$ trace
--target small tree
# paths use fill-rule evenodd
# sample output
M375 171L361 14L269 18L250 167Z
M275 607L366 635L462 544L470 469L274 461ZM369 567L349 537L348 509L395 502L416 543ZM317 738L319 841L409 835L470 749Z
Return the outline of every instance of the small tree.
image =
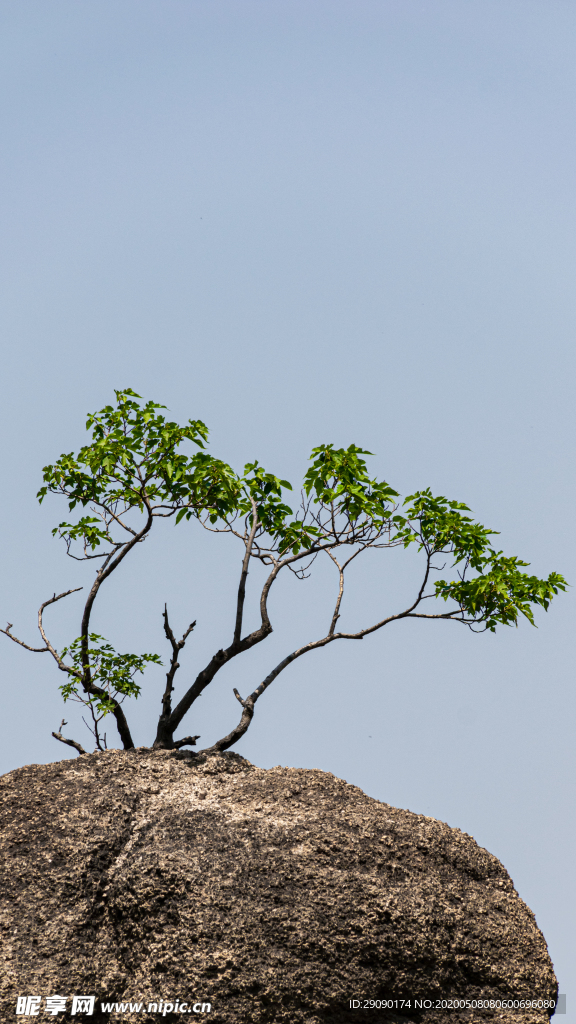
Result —
M309 652L341 640L358 640L400 619L417 618L458 622L476 631L495 630L498 625L517 625L519 613L534 625L533 606L547 608L553 596L567 587L564 578L556 572L541 580L522 571L529 564L494 549L489 540L495 533L471 520L467 506L420 490L400 503L398 493L387 484L370 478L363 455L371 454L353 445L343 450L326 444L313 449L297 512L285 504L284 494L292 485L265 471L257 462L247 464L242 476L204 450L209 430L200 420L182 427L165 419L157 402L140 403L138 395L129 389L116 392L116 403L87 418L92 441L76 455L69 453L44 469L44 484L37 495L41 503L49 492L65 496L69 510L88 510L73 523L62 522L52 532L64 539L70 557L99 562L82 614L79 636L59 652L47 637L43 619L44 609L81 588L55 595L40 606L37 622L44 646L33 648L12 634L12 623L3 631L10 639L36 654L49 652L66 678L60 688L65 699L81 701L90 715L97 749L107 746L99 724L106 715L113 714L124 749L134 745L122 704L127 697L138 697L141 688L136 679L150 662L161 664L158 654L119 654L89 627L94 603L105 582L160 519L194 520L209 530L234 534L244 548L230 646L217 651L173 708L174 681L182 651L195 621L177 642L164 607L164 631L172 649L154 747L171 749L195 744L199 736L173 737L188 711L224 665L266 639L272 631L267 605L271 588L284 569L304 580L318 555L331 559L339 583L326 634L290 651L245 699L233 691L242 708L239 724L207 750L220 752L234 745L249 728L257 700L287 666ZM353 560L373 549L416 546L422 558L421 584L409 606L352 633L339 628L346 570ZM242 631L250 560L260 561L268 573L259 597L260 626L248 635ZM456 573L451 581L436 577L449 558ZM80 744L57 733L53 736L85 753ZM186 440L197 448L191 455L179 450ZM440 610L426 610L433 599L441 599Z

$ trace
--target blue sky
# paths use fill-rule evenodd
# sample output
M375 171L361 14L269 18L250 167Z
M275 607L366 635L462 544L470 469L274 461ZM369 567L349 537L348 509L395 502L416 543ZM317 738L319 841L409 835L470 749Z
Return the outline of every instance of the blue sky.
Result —
M55 500L35 504L42 466L85 442L84 417L126 386L167 405L174 419L201 418L210 426L213 452L239 469L253 458L298 485L316 443L358 444L373 451L372 469L404 494L424 487L468 503L480 521L501 531L500 546L526 559L539 576L556 569L574 581L574 427L576 11L570 2L331 0L70 2L0 3L0 183L3 474L2 615L31 643L40 601L90 578L50 536L66 510ZM390 803L437 817L465 830L501 858L544 931L569 1008L576 999L574 932L574 597L569 592L530 625L478 637L449 624L403 623L368 640L301 659L268 691L239 750L259 765L288 764L329 770ZM180 685L228 638L239 550L182 525L157 532L101 600L95 625L120 649L165 652L160 613L167 599L176 629L199 619L184 656ZM1 769L68 756L49 735L63 717L56 668L0 638L5 697ZM242 665L226 671L188 729L211 741L237 718L234 696L318 626L332 583L323 574L303 584L292 580L274 597L274 637ZM402 600L414 584L415 565L393 553L353 579L345 609L351 623ZM139 743L150 743L161 692L162 670L152 670L131 716ZM51 635L60 647L77 635L78 605L50 612ZM82 738L80 716L67 705L69 731Z

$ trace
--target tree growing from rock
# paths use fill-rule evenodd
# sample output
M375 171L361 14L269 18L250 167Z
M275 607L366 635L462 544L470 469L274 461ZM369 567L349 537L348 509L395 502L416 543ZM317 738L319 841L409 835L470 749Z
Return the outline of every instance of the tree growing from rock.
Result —
M106 582L161 520L198 524L208 530L235 535L242 552L235 613L228 646L217 651L175 704L174 687L181 652L196 622L177 641L164 608L164 630L172 651L153 747L171 749L195 745L199 736L174 737L185 717L222 667L266 640L273 630L268 608L269 595L278 578L290 571L306 579L316 558L328 558L334 567L336 587L326 633L292 649L244 699L234 687L241 709L237 726L206 750L225 751L246 733L261 695L289 665L310 652L336 642L362 639L404 618L458 622L476 631L495 631L498 625L517 625L520 614L534 625L533 610L537 605L547 609L553 596L567 587L564 578L554 571L544 580L523 571L529 564L492 547L494 532L473 521L465 504L434 496L428 488L401 500L389 483L370 478L364 456L371 454L353 445L341 450L328 443L313 449L296 511L286 502L292 485L268 472L257 462L247 464L242 475L206 451L208 428L198 419L181 426L164 418L163 407L127 389L115 392L117 402L88 417L90 443L44 468L40 502L50 493L63 496L70 512L80 511L73 522L62 521L52 532L64 539L69 557L97 563L95 577L83 607L78 636L60 651L50 641L44 622L45 609L83 588L71 589L45 600L38 611L38 625L43 645L35 648L14 636L11 623L1 632L28 651L49 654L66 679L60 687L65 700L78 700L87 708L97 749L105 748L101 720L112 713L124 748L134 746L123 704L142 691L137 679L149 663L161 664L158 654L120 654L90 627L95 599L105 595ZM379 549L416 547L422 560L421 582L408 605L351 633L340 626L346 571L353 561ZM258 597L260 625L250 633L244 631L247 576L254 560L266 568L266 578ZM81 745L58 732L53 736L85 753ZM438 578L450 561L453 579Z

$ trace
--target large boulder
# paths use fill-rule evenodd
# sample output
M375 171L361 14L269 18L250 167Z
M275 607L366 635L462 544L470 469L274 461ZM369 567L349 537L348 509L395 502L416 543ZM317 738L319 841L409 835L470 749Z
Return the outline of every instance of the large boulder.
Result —
M502 864L467 835L434 819L384 805L327 772L278 767L263 771L235 754L203 756L141 748L130 752L112 751L18 769L0 779L2 809L0 911L3 934L0 1000L2 1022L27 1020L16 1014L17 996L41 996L40 1019L62 1021L177 1021L202 1019L217 1024L312 1024L349 1022L505 1022L544 1024L552 1012L544 1008L463 1007L466 1000L476 1004L512 1000L553 1001L558 988L544 939ZM96 996L94 1015L71 1014L73 996ZM45 1016L45 998L57 995L66 998L66 1012ZM101 1004L144 1004L119 1016Z

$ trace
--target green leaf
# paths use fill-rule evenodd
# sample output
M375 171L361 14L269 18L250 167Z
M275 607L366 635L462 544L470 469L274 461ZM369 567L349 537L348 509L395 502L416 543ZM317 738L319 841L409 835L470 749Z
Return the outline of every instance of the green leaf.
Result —
M187 518L206 514L224 517L236 511L241 489L239 478L228 465L202 451L209 432L201 420L191 420L184 426L168 421L161 411L166 407L154 402L141 403L140 396L130 389L116 391L117 406L109 405L88 417L87 428L92 434L91 441L77 453L64 453L55 464L43 467L43 484L38 493L40 503L48 493L64 495L72 512L77 505L100 509L108 529L102 523L97 528L95 518L84 516L77 524L63 523L59 531L68 542L80 540L93 549L103 542L113 542L109 529L118 529L118 519L136 510L142 513L148 508L162 509L162 514L179 514L183 509ZM179 450L185 442L191 442L198 449L193 454Z
M152 663L162 665L160 657L155 654L147 654L138 655L130 653L120 654L98 634L89 633L87 651L83 651L82 637L78 637L60 653L61 660L69 656L73 666L84 675L89 667L92 682L107 692L105 696L81 696L79 692L79 679L70 677L60 688L65 701L71 698L94 703L98 710L104 714L114 709L116 701L128 696L138 697L142 689L135 681L135 675L143 673L147 664Z

